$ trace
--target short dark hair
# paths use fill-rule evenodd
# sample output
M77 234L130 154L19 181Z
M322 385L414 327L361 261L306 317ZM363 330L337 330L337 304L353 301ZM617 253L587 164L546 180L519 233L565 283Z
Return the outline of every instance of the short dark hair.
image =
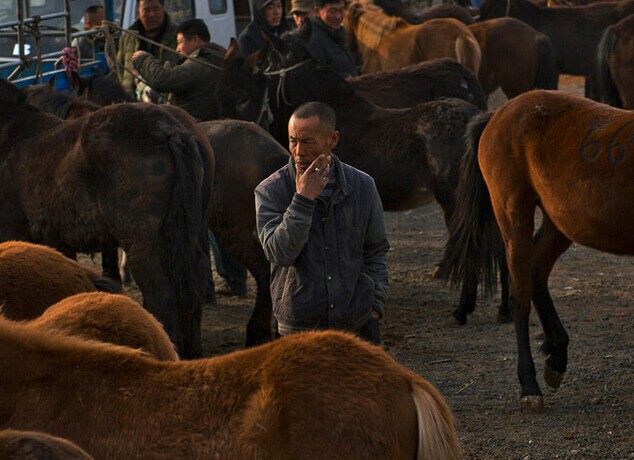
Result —
M140 8L141 3L143 0L137 0L137 10L141 9ZM159 0L159 2L164 8L164 0ZM144 0L146 1L148 1L149 0Z
M189 19L180 24L177 28L176 33L178 34L182 34L187 40L191 40L194 36L198 36L202 41L206 42L210 42L210 33L206 25L203 20L195 18L197 19Z
M340 3L341 0L314 0L313 2L315 7L320 8L324 8L326 5L334 3Z
M101 10L105 8L101 5L91 5L85 10L84 15L91 14L96 14Z
M319 118L321 126L330 130L334 130L336 126L336 115L334 109L330 106L322 102L312 101L314 102L308 102L301 105L293 112L292 116L301 119L307 119L316 116Z

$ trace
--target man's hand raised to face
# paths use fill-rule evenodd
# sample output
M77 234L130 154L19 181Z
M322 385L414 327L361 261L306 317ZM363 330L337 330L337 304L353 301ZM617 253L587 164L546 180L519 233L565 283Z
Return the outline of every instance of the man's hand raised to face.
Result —
M311 200L315 200L321 193L328 182L328 177L330 169L331 159L330 157L322 154L315 159L306 170L305 172L296 174L296 189L299 194Z

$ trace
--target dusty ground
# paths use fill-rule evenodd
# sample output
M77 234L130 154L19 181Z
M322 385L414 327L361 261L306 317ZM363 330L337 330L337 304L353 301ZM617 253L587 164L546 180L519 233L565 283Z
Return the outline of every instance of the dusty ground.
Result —
M449 314L456 302L458 294L431 280L430 273L441 257L445 231L439 207L432 205L409 212L386 214L386 221L392 248L388 255L390 274L390 294L383 326L384 346L395 358L435 384L445 396L455 415L466 459L520 459L527 460L556 459L634 459L634 355L634 259L609 255L574 246L562 257L555 268L550 284L557 309L570 336L569 369L559 391L549 390L544 383L545 409L542 414L524 414L518 409L519 387L516 377L516 352L513 325L495 323L497 299L481 302L465 327L454 326L449 320ZM245 335L245 327L254 299L254 283L250 278L248 298L220 298L217 306L205 308L203 337L206 351L210 356L240 349ZM534 313L531 325L533 352L540 380L544 361L538 351L540 328ZM138 291L131 289L130 294L138 297Z

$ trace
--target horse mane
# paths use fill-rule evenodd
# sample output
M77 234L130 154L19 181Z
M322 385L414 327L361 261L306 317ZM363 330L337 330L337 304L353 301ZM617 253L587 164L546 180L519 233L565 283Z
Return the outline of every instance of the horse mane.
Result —
M357 25L355 32L356 40L363 45L371 49L377 48L384 36L400 27L409 25L404 19L386 15L380 7L370 2L365 2L355 1L349 6L347 15L349 15L351 24Z
M36 85L24 88L23 91L26 97L26 102L32 106L38 108L40 111L54 115L62 119L66 119L71 106L74 101L72 96L63 92L57 92L49 89L48 85Z

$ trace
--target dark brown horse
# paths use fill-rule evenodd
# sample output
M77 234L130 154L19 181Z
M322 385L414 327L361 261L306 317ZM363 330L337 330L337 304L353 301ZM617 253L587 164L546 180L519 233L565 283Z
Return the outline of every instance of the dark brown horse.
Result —
M209 267L209 260L203 249L207 247L206 214L211 187L211 149L171 115L162 109L140 104L129 104L107 107L73 121L66 121L38 111L24 103L24 94L10 83L0 79L0 207L2 240L29 240L55 247L64 253L93 252L118 244L129 254L132 271L144 297L144 306L161 321L184 357L195 357L201 354L200 320L205 282Z
M294 108L306 101L317 100L330 104L336 110L341 140L337 150L344 161L369 173L375 180L385 209L391 211L405 210L426 204L432 196L442 206L447 222L453 211L455 190L458 180L460 161L464 153L463 137L467 122L481 110L463 101L455 99L434 101L406 110L392 110L377 107L358 95L350 83L336 76L332 69L323 66L310 58L302 35L290 34L280 46L285 47L270 53L269 59L261 68L268 68L266 75L261 69L258 76L267 80L272 95L278 87L285 97L270 102L274 120L269 129L280 142L287 142L287 122ZM234 70L221 78L218 84L219 98L236 113L250 104L249 95L261 102L263 89L257 87L259 80L245 71L242 79L237 78ZM467 313L473 311L477 289L477 276L464 282L460 306L454 314L460 323L465 323ZM235 87L238 82L254 86L240 89ZM508 312L507 305L502 305L501 312ZM249 111L253 117L258 112Z
M547 356L544 369L545 382L554 389L559 386L567 367L568 336L558 316L548 288L548 278L557 259L575 242L598 250L624 255L634 255L634 114L565 93L546 91L532 91L511 100L495 113L478 118L471 124L468 136L469 148L454 221L455 230L448 242L456 282L467 272L487 271L491 281L494 256L479 257L482 252L491 254L499 250L499 245L504 241L510 274L510 303L514 321L518 347L518 374L521 386L521 407L531 410L541 410L543 402L530 349L529 318L532 300L543 327L545 339L542 348ZM533 237L536 207L542 210L542 223Z
M9 241L0 244L0 314L9 319L16 320L25 320L37 318L49 307L67 297L84 292L100 291L116 292L117 284L101 277L51 248L21 241Z
M558 76L555 62L553 49L549 39L521 21L511 18L498 18L470 25L469 27L478 41L482 52L482 58L478 78L484 91L488 96L500 86L507 97L511 98L533 89L557 89Z
M439 58L451 58L456 60L477 76L482 55L477 41L467 26L457 20L450 18L431 19L421 24L412 25L400 18L388 16L378 7L373 4L355 1L349 5L343 21L347 34L351 49L360 53L362 60L361 70L363 74L389 70L395 70L414 64Z
M597 90L595 86L596 50L603 30L634 12L634 0L605 3L576 7L540 7L528 0L484 0L480 9L480 20L485 20L508 16L521 20L549 38L554 49L557 69L561 73L586 76L586 95L598 99Z
M451 412L440 394L430 383L399 364L384 351L347 334L332 332L294 334L262 346L215 358L185 362L156 361L128 348L45 333L26 326L0 319L0 428L42 431L70 440L98 459L133 458L155 459L208 458L231 459L388 459L455 460L462 458Z
M607 28L604 32L597 51L598 74L600 95L600 101L613 106L633 110L634 106L634 14Z
M0 458L15 460L91 460L94 459L84 451L74 444L64 439L39 432L7 430L2 430L0 433Z

